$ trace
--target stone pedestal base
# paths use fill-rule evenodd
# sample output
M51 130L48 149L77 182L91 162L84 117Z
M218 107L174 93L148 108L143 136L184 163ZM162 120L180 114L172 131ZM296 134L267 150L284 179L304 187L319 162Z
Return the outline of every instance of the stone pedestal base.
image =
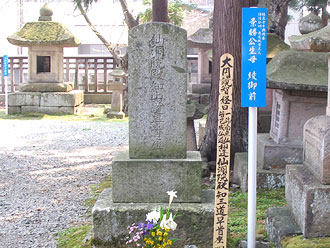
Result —
M123 112L119 112L111 111L106 114L107 118L108 118L112 119L110 118L124 119L125 117L125 113Z
M267 214L266 223L266 227L267 235L270 241L274 243L276 248L281 248L281 240L285 237L299 235L301 235L301 231L295 220L288 207L273 207L268 209Z
M280 169L284 170L287 164L295 164L302 163L303 146L301 141L292 141L280 144L276 143L270 138L269 134L258 134L257 139L257 147L258 151L257 156L257 163L258 169L267 169L265 170L274 169Z
M22 92L10 93L8 96L9 109L9 114L18 114L32 112L36 113L53 114L79 114L81 109L84 104L84 94L82 90L75 90L68 92Z
M285 186L285 174L284 170L267 170L257 169L257 188L277 188ZM248 183L247 181L248 175L247 170L248 172L248 158L247 153L236 153L234 161L234 172L232 181L240 186L241 192L247 192L247 187Z
M107 189L102 192L92 210L94 239L98 243L107 245L110 247L116 247L115 244L124 239L128 234L127 226L136 223L144 221L147 213L160 207L167 209L168 204L150 203L114 203L112 197L112 189ZM176 198L171 207L171 211L180 215L174 220L178 225L173 237L181 240L174 242L173 247L183 247L188 244L195 245L200 248L207 248L212 247L213 235L214 201L214 190L203 191L202 203L176 203ZM154 192L160 195L164 195L169 198L162 188L153 188ZM136 188L131 189L136 191ZM178 195L181 193L178 190Z
M168 202L168 194L160 194L160 191L165 192L172 190L178 191L177 195L176 202L201 202L201 184L202 162L199 152L189 151L186 159L130 159L128 150L123 152L118 152L114 158L112 167L113 189L112 196L114 202L162 202Z
M325 185L321 184L305 166L299 165L289 165L286 170L286 200L298 224L302 230L304 237L310 238L326 236L330 236L330 185Z

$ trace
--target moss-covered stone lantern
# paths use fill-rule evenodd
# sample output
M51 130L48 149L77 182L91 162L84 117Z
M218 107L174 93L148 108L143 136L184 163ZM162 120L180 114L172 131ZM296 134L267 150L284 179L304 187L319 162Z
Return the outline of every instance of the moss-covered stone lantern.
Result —
M26 23L20 30L7 38L10 43L19 46L28 47L28 57L29 61L28 72L28 83L19 85L19 92L9 93L9 114L19 113L34 112L52 114L64 113L67 114L79 113L82 106L84 98L83 91L79 90L73 90L73 83L68 82L64 82L63 69L63 47L76 47L81 43L63 24L51 21L53 12L46 3L40 10L40 14L39 21Z
M29 67L28 85L23 85L20 87L20 91L56 91L68 91L72 90L72 85L63 83L63 47L77 47L80 43L64 25L60 23L52 21L52 11L46 3L40 10L40 14L39 21L26 23L20 30L7 38L10 43L19 46L28 47Z

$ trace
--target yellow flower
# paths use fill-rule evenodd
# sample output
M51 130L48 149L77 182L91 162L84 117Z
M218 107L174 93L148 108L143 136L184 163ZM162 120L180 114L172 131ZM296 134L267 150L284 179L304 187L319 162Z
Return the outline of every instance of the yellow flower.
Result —
M169 245L173 244L172 243L172 240L168 240L167 243Z
M166 228L165 227L165 232L169 232L171 230Z
M168 232L165 232L163 236L166 237L168 236Z
M153 238L155 236L155 232L153 232L151 234Z
M158 238L160 242L162 239L162 237L161 237Z
M163 233L161 231L157 231L157 235L160 236L162 236Z

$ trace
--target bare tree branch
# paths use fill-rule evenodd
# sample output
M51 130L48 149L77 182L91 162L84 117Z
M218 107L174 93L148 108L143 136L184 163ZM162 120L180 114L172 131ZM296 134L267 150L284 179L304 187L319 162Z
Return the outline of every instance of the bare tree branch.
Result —
M127 4L126 0L120 0L121 5L123 12L123 13L125 17L125 22L127 25L129 29L130 29L138 25L139 24L137 19L134 19L134 18L130 12L128 11Z
M110 43L98 32L96 28L92 23L87 15L80 2L77 2L77 7L85 19L87 23L91 29L97 36L102 42L106 47L108 50L112 55L114 59L114 61L118 67L121 63L121 60L119 56L118 56Z

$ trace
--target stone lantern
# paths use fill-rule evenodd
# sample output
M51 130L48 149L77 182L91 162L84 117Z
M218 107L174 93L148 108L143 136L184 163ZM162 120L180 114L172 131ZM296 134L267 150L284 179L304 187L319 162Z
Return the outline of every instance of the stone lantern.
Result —
M14 113L34 112L49 113L78 113L81 106L83 106L83 91L77 90L73 90L73 83L68 82L64 82L63 69L63 47L76 47L81 43L73 35L63 24L51 21L53 12L46 3L40 10L40 14L39 21L26 23L20 30L7 38L10 43L19 46L28 47L28 57L29 61L28 72L28 83L20 85L19 92L13 93L9 95L9 112Z
M111 108L107 115L108 118L116 118L121 119L125 118L125 113L122 111L123 107L123 89L125 88L125 84L124 80L127 75L124 71L118 68L109 73L114 79L113 84L112 82L109 86L109 90L111 90L112 91Z
M328 109L327 114L314 116L306 121L303 128L303 161L299 164L292 164L287 166L285 177L286 183L285 195L287 203L287 207L275 208L268 209L266 224L266 228L269 239L279 247L278 245L284 237L302 233L304 238L318 238L330 236L330 141L330 129L329 96L330 78L328 78ZM309 57L310 55L323 53L324 63L328 60L330 65L329 55L330 49L330 24L326 27L314 32L299 36L292 36L289 38L292 48L300 52L309 53ZM293 233L291 228L283 227L283 223L296 223L295 232ZM311 76L316 80L319 76L314 69ZM313 62L319 67L319 61ZM324 72L325 85L327 76ZM325 105L323 105L323 111L325 114ZM328 241L325 245L329 247ZM327 70L325 65L325 71Z

